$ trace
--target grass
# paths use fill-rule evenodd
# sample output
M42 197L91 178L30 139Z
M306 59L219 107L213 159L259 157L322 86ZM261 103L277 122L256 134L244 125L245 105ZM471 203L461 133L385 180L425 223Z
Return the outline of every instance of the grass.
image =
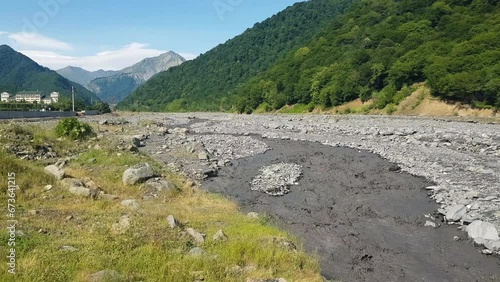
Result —
M38 142L53 142L58 154L73 152L76 156L67 169L67 173L73 177L91 179L109 194L118 195L120 200L110 201L79 198L70 194L54 179L44 174L42 163L19 160L0 149L0 183L7 183L7 172L15 172L18 185L16 218L19 222L18 229L25 234L17 236L17 273L15 277L7 273L5 263L0 274L0 281L55 281L86 281L88 275L106 269L113 269L123 275L123 281L193 281L202 277L206 281L243 281L247 278L285 278L289 281L321 281L317 260L301 252L282 248L275 240L287 240L300 247L300 242L292 236L269 224L266 220L253 219L241 214L237 205L220 196L207 193L191 186L190 180L169 171L164 167L147 156L123 152L119 156L108 140L100 140L101 150L84 150L90 143L57 140L51 131L30 126L21 128L31 133ZM179 192L162 194L159 198L149 201L140 201L141 208L135 212L119 205L122 199L140 199L142 194L138 186L123 186L121 176L126 167L143 162L149 162L158 174L162 174L179 187ZM181 229L170 229L166 219L169 214L174 215L185 227L192 227L207 235L205 243L201 246L206 252L204 256L194 257L187 254L195 245L192 239ZM130 216L131 226L124 234L118 234L110 227L126 214ZM213 242L212 237L221 228L229 238L227 242ZM0 195L0 202L7 203L7 193L3 189ZM0 253L8 254L6 243L1 243ZM73 252L62 250L62 246L72 246L78 250ZM0 234L0 241L5 242L9 239L5 231ZM44 190L44 185L54 185L51 191ZM27 211L38 210L37 214ZM19 131L20 136L27 133ZM238 270L238 266L247 270Z

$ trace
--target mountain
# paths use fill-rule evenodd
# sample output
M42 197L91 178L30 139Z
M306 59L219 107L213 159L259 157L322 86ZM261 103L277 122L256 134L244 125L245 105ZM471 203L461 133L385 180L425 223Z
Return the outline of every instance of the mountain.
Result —
M84 86L86 85L96 78L105 77L111 76L118 73L118 71L108 71L100 70L91 72L79 67L69 66L68 67L55 71L67 79L68 79Z
M115 103L121 101L131 93L138 87L143 84L149 79L159 73L167 70L173 67L180 65L186 61L182 56L174 52L167 52L157 57L145 59L138 63L130 67L128 67L110 76L97 78L91 81L86 87L98 95L102 99L107 102Z
M218 46L195 59L160 74L150 80L119 104L119 108L131 110L220 110L223 103L221 99L227 96L235 87L270 67L288 52L306 43L336 15L342 12L357 0L313 0L298 3L247 30L242 34Z
M359 98L364 101L371 100L374 108L393 108L408 95L413 84L424 82L430 87L434 96L444 100L468 103L480 108L500 108L500 2L493 0L389 0L379 1L367 0L351 1L312 0L296 4L192 61L157 76L142 86L118 106L128 110L185 111L208 110L232 110L240 112L251 112L256 109L263 110L275 110L285 105L304 104L309 108L334 106Z
M424 0L420 1L400 0L372 1L364 0L327 26L305 45L288 53L280 62L239 86L230 102L233 109L242 112L250 112L258 108L262 110L276 110L286 105L309 104L308 108L336 106L359 98L363 101L372 100L372 108L390 111L412 93L411 88L415 83L425 82L431 89L432 95L446 101L470 104L478 108L500 108L500 5L498 1L462 1L456 0L444 1Z
M15 94L20 91L27 90L38 90L46 93L50 93L54 91L59 92L62 98L70 98L72 86L75 86L76 98L76 102L80 101L90 106L91 102L101 101L97 96L79 84L74 83L60 75L56 72L41 66L26 56L14 50L10 47L6 45L0 45L0 92L4 91Z

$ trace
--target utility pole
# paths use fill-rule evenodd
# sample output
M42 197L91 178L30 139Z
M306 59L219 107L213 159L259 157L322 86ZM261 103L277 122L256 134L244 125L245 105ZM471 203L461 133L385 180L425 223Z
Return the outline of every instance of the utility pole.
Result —
M74 86L72 86L72 109L74 113L75 110L75 97Z

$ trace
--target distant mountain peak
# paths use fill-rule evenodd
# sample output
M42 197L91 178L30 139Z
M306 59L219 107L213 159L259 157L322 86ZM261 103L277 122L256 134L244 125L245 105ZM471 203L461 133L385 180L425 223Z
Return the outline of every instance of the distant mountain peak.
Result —
M115 103L119 102L129 95L133 91L138 87L157 74L170 68L184 63L187 60L177 53L172 51L168 51L155 57L146 58L131 66L115 72L111 75L107 76L98 77L94 79L87 84L87 88L95 93L104 100L108 102Z

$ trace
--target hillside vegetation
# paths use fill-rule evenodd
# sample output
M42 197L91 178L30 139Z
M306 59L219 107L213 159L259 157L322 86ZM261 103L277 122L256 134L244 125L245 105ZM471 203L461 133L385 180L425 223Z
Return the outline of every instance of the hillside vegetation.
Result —
M75 87L76 99L78 103L89 105L93 102L100 101L98 97L81 85L74 83L63 77L56 72L39 65L34 61L6 45L0 46L0 92L8 92L12 94L25 90L30 91L38 90L48 94L54 91L59 92L63 100L71 97L71 91L73 85Z
M333 1L323 0L312 0L290 8L192 62L189 66L198 66L199 72L176 68L147 83L124 104L123 108L138 110L234 110L240 112L251 112L256 109L267 111L279 109L286 105L299 104L310 110L316 107L332 107L360 98L364 101L374 99L373 108L393 107L411 93L407 86L420 82L426 82L434 96L450 101L456 101L482 108L500 108L500 4L493 0L423 0L419 1L401 0L363 0L350 5L349 10L337 17L321 6L334 5ZM304 13L293 13L299 9L309 11L308 18L327 16L321 23L321 29L311 36L312 29L301 30L313 38L298 46L291 46L282 56L266 51L265 41L251 40L262 52L248 62L240 61L233 55L240 48L245 50L248 45L236 44L251 38L283 37L283 30L297 25ZM246 73L236 80L231 72L238 69L227 62L231 60L245 64ZM215 61L211 69L206 61ZM286 15L286 20L280 20L280 15ZM283 28L271 28L271 23ZM139 103L139 98L144 99L144 103ZM263 60L268 64L259 64Z
M8 256L11 248L15 248L16 260L16 276L7 272L7 265L0 274L0 281L83 281L243 281L256 278L282 277L296 281L322 281L317 261L301 251L284 248L278 242L291 242L300 247L300 242L269 224L265 216L255 219L240 213L237 205L222 197L204 192L187 179L146 155L116 149L117 140L126 137L119 126L93 126L95 131L107 135L85 140L74 141L66 138L59 138L54 129L55 124L40 123L33 125L14 125L0 124L0 141L4 146L0 147L1 171L0 180L7 185L9 173L15 173L15 210L11 219L17 220L15 246L8 246L9 232L2 232L0 238L5 244L0 245L0 251ZM127 186L122 183L123 172L129 167L144 162L151 163L156 174L160 175L176 189L161 192L158 197L147 200L138 200L140 206L133 208L125 206L120 201L130 199L142 199L146 192L140 185ZM30 160L16 156L16 152L23 151L40 157L41 148L51 148L51 154L68 158L64 167L67 177L83 180L88 187L98 187L96 191L106 192L108 198L76 195L67 187L69 182L59 181L44 172L44 165L54 163L56 159ZM193 227L207 235L202 245L184 231L188 227ZM0 200L5 203L13 197L6 187L0 194ZM227 237L225 241L217 241L212 238L222 228ZM175 215L178 227L170 228L167 215ZM201 254L191 254L194 247L201 247L205 252ZM113 277L95 278L102 270Z
M227 99L228 95L233 92L236 86L266 70L273 65L288 52L301 46L307 42L335 16L356 0L317 0L298 3L267 20L257 24L240 35L200 56L193 61L189 61L178 67L173 68L154 77L118 105L120 109L146 111L152 110L159 111L206 110L216 111L227 108L220 106L228 104Z
M432 1L363 1L349 12L337 19L305 46L291 53L268 71L252 79L237 89L237 97L232 101L238 112L251 111L263 103L269 109L278 109L287 104L307 104L324 107L336 106L360 98L364 101L374 99L374 108L381 108L398 103L411 93L405 86L426 81L434 96L449 100L472 104L481 107L500 107L500 8L497 1Z

